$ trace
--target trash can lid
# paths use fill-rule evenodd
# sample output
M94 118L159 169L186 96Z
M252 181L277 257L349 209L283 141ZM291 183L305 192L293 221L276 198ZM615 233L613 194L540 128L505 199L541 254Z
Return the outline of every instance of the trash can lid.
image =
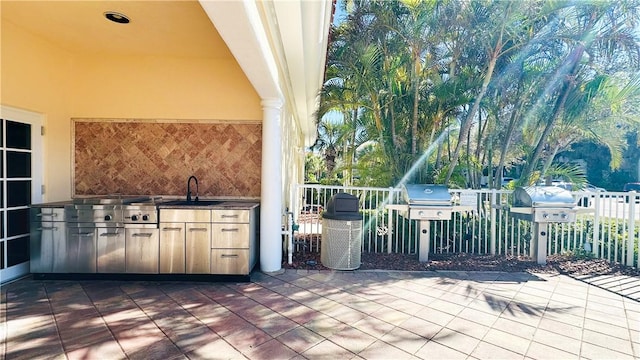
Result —
M332 196L327 205L326 211L322 214L323 218L338 220L360 220L364 217L359 212L359 202L357 197L347 193L341 192Z

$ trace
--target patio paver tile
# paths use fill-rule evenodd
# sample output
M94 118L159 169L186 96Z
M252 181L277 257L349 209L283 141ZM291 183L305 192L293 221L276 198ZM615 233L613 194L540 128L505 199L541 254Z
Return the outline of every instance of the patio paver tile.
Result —
M418 357L422 359L439 359L458 360L467 359L468 355L462 352L456 350L452 348L439 343L435 341L429 341L419 350L414 354Z
M409 359L414 359L413 355L398 348L382 340L378 340L361 352L358 355L366 359L374 360L376 359L385 360L392 359L396 360Z
M377 340L376 338L361 331L355 328L347 327L342 330L334 334L327 339L334 343L348 350L353 353L357 354L369 346Z
M490 343L499 347L521 355L521 356L526 354L530 344L531 340L526 338L520 337L511 333L495 329L490 329L482 340L483 343L486 342Z
M382 337L381 340L402 350L410 354L414 354L430 340L421 336L413 332L397 327Z
M543 344L534 341L531 343L529 348L526 354L527 357L541 360L546 359L565 359L563 360L579 359L580 357L576 354L572 354L556 348Z
M605 334L619 339L626 340L630 340L630 332L625 323L614 325L608 323L604 323L599 321L586 318L584 324L584 329L591 330L595 332Z
M354 357L353 353L328 340L324 340L301 354L304 358L312 360L315 359L324 359L328 360L343 359L348 359Z
M482 339L489 330L490 328L486 326L465 319L460 317L456 317L446 325L446 328L468 335L478 339Z
M291 359L297 355L295 351L288 347L286 345L275 339L272 339L252 349L244 354L246 356L250 359L263 360Z
M457 350L466 354L470 355L473 351L480 341L481 340L470 336L447 328L443 328L438 334L432 338L432 341L435 341L441 344Z
M302 326L293 329L288 332L281 335L277 337L278 340L286 345L291 348L298 353L302 353L323 341L325 338L318 334Z
M498 315L484 312L473 308L465 308L457 317L468 320L485 326L490 327L495 323L498 318Z
M591 330L585 329L583 331L583 335L582 342L596 345L612 350L619 352L628 354L633 355L633 351L631 343L628 339L621 339L610 335L597 332Z
M368 334L377 338L380 338L393 329L395 326L387 322L378 319L374 317L367 317L351 325L354 327Z
M416 317L412 317L398 326L401 328L414 333L426 339L431 339L444 327L442 326Z
M581 342L569 337L542 329L538 329L534 336L533 341L558 349L567 352L574 354L579 355L580 353Z
M582 339L582 327L575 326L561 322L556 320L543 317L538 327L539 329L543 329L548 331L566 336L578 340Z
M198 348L186 354L190 359L201 359L205 360L209 359L213 360L224 359L247 359L242 354L221 338L214 341L209 342Z
M613 350L593 344L587 342L583 342L580 354L582 358L583 357L590 359L614 359L619 360L630 359L628 360L634 359L634 356Z
M482 342L474 350L470 356L480 359L499 359L503 360L512 359L522 359L523 355L498 346L494 345L490 343Z

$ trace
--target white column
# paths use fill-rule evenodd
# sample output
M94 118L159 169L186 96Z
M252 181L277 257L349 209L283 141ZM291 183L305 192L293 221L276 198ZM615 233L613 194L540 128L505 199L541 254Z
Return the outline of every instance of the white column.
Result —
M275 272L281 270L282 252L282 231L281 227L282 217L282 168L281 133L280 122L282 101L278 99L265 99L260 103L263 107L262 140L261 183L260 234L260 267L263 272Z

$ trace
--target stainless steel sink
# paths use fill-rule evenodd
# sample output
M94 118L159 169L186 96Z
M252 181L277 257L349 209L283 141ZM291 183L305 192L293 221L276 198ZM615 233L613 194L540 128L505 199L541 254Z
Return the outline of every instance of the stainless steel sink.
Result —
M223 203L223 201L215 200L199 200L197 201L175 200L173 201L163 202L162 205L179 206L212 206L217 205Z

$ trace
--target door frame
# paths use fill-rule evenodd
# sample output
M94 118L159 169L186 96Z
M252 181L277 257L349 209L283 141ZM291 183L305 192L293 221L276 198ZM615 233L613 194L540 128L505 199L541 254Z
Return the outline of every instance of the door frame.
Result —
M31 125L31 203L41 203L45 201L43 190L44 177L43 144L42 128L45 120L45 116L39 113L4 105L0 105L0 119L26 123ZM4 269L0 269L0 283L5 283L24 276L30 274L30 262L28 261ZM5 177L1 176L4 180L3 194L7 194L7 182ZM6 166L6 151L3 152L3 166ZM6 138L6 126L3 126L2 136ZM6 225L7 212L3 211L4 220ZM5 265L7 260L8 255L5 251ZM2 148L6 148L6 142L3 141ZM0 204L0 209L5 209L4 204ZM0 234L0 238L4 239L4 234Z

